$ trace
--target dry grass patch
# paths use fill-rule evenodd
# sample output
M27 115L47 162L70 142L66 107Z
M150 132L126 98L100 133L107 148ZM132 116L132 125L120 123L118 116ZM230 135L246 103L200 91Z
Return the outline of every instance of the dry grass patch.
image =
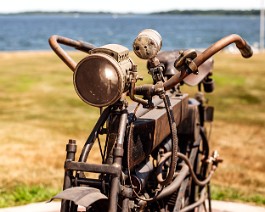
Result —
M0 53L1 74L0 83L0 138L1 142L0 155L0 193L20 184L30 186L42 185L61 189L63 177L63 166L65 155L65 145L69 138L77 139L79 152L99 114L97 109L85 105L77 96L72 85L72 73L52 52L15 52L13 53ZM230 187L265 196L265 179L264 174L265 168L264 141L265 135L264 128L265 112L264 114L265 103L264 98L265 82L263 76L265 69L264 54L254 56L252 60L244 60L238 55L230 55L222 53L216 56L215 69L216 90L214 94L207 96L216 109L216 121L213 128L212 139L212 149L218 149L224 160L213 179L214 184L228 188ZM144 61L140 60L133 56L133 60L139 64L140 75L147 76ZM77 62L84 55L71 53ZM99 153L95 153L94 161L98 161L100 157Z
M265 133L264 128L260 126L236 124L232 124L221 122L216 122L214 126L212 138L212 149L218 149L220 154L224 160L224 161L219 167L215 176L213 180L214 183L220 186L231 187L254 193L256 192L263 195L265 194L265 184L264 175L265 167L264 158L265 160L263 145L264 147L264 141Z

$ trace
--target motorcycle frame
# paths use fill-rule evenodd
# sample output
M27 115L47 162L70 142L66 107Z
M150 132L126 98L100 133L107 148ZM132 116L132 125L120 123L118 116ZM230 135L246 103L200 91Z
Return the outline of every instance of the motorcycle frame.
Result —
M73 175L73 171L80 172L90 172L95 173L108 174L112 176L111 185L110 197L109 202L109 212L113 211L117 211L117 204L118 198L120 177L122 169L122 159L124 154L124 150L123 146L124 142L124 138L127 125L128 112L127 109L124 109L119 112L119 117L120 121L118 131L118 138L114 148L113 155L113 164L94 164L86 162L86 160L95 141L97 136L100 132L101 129L110 115L111 114L110 107L107 107L103 112L87 140L84 146L78 162L75 162L72 155L67 152L67 155L65 163L65 170L64 185L63 190L72 187L72 181L74 177ZM102 183L100 180L79 178L76 178L76 183L79 184L81 183L96 187L100 187ZM65 211L65 209L69 203L63 203L61 211Z
M124 104L120 107L110 106L103 111L84 145L81 153L78 162L75 161L76 145L75 140L69 140L69 142L66 146L66 158L64 166L65 172L63 190L73 187L73 186L86 185L97 188L102 188L102 179L83 178L80 174L82 172L89 172L93 173L106 174L111 176L110 194L108 201L109 205L108 210L110 212L117 212L118 195L121 193L121 185L120 185L122 174L122 163L124 155L124 144L129 121L128 119L129 113L126 104ZM98 136L101 132L108 118L113 114L119 120L118 131L117 135L118 135L113 151L113 163L109 164L96 164L88 162L89 154ZM190 163L193 165L198 154L200 143L202 142L206 149L205 157L208 157L209 151L208 141L204 133L202 120L200 123L200 137L197 137L189 156ZM155 200L161 199L165 196L168 196L179 188L183 191L187 190L188 182L179 177L178 186L167 189L158 196ZM128 207L128 197L132 197L132 191L124 189L121 194L125 197L122 204L123 208L122 211L127 211ZM70 204L72 209L74 203L67 200L62 200L61 212L69 212ZM182 176L187 177L189 174L189 169L185 166L182 170ZM200 103L198 112L203 117L203 107ZM205 202L206 196L204 199L199 201L201 203ZM198 207L198 202L192 207L193 208ZM185 192L181 192L183 196ZM181 195L178 199L182 199Z
M93 145L108 118L113 111L113 106L110 106L105 109L87 140L84 146L78 162L75 162L76 145L74 140L70 140L66 148L67 152L66 156L65 165L64 190L73 186L78 186L78 184L83 184L90 185L93 187L101 187L101 181L99 180L85 178L79 177L83 172L106 173L112 176L110 189L109 202L109 207L108 211L117 211L118 194L121 192L120 187L120 182L122 171L122 159L124 155L124 144L127 126L128 126L128 113L126 104L118 105L119 110L115 110L118 112L117 117L119 117L118 137L113 152L113 163L109 164L97 164L87 163L86 160ZM169 90L182 81L191 73L198 73L198 67L214 54L228 45L234 42L240 51L243 57L247 58L251 57L253 52L247 42L239 36L234 34L223 38L208 48L201 54L196 57L189 58L189 54L183 54L182 56L185 61L185 69L182 69L183 64L175 64L176 69L180 65L181 76L175 75L165 82L155 88L163 87L164 90ZM185 162L178 176L171 185L165 188L162 193L153 200L155 200L169 194L173 188L180 188L180 191L185 191L188 184L187 180L184 180L186 176L190 173L193 179L199 186L201 193L203 192L206 185L209 189L209 181L219 162L218 156L212 158L213 164L213 169L205 181L196 181L196 177L193 172L194 162L190 163L188 159L178 154ZM60 47L59 43L70 46L82 51L88 52L95 47L85 42L77 41L54 35L49 40L51 46L55 52L72 71L75 71L76 64L74 60ZM208 141L205 135L203 124L204 120L200 120L200 140L206 150L204 150L204 156L208 156L209 150ZM200 199L194 203L182 209L181 211L189 211L206 202L203 194ZM123 211L127 211L128 207L128 198L130 195L130 191L123 191L124 197L122 205ZM62 204L61 211L69 212L70 206L73 202L66 200L62 200ZM196 158L200 152L199 149L200 144L191 149L192 150L189 158L196 159ZM146 91L153 91L153 87L148 86ZM131 96L132 100L137 101L133 98L134 89L132 89ZM77 206L73 205L70 211L74 211ZM202 110L199 110L201 117L204 117ZM208 197L210 201L210 193L208 188ZM209 200L209 210L211 211L211 205ZM179 192L180 195L184 195L184 192ZM192 83L196 77L192 77ZM181 57L178 62L182 62ZM143 101L138 101L141 103L146 103ZM202 171L206 173L206 168ZM174 182L175 187L171 187ZM142 90L142 88L134 90ZM186 168L188 164L190 168Z

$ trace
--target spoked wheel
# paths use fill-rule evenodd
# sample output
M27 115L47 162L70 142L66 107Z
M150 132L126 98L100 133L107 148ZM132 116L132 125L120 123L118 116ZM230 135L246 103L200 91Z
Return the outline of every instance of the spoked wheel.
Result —
M192 105L189 109L189 116L187 120L186 128L192 129L189 134L184 134L183 141L182 151L188 158L188 160L197 179L197 180L201 181L205 180L207 174L208 168L206 161L209 155L209 150L208 141L205 135L205 130L200 124L200 116L196 106ZM190 171L188 176L182 183L178 192L176 203L173 211L190 211L194 212L203 211L207 211L206 205L206 201L208 197L208 188L207 184L202 186L195 182Z

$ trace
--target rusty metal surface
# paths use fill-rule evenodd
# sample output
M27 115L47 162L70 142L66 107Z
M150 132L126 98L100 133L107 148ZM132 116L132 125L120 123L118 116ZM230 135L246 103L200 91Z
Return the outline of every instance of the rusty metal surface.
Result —
M207 186L220 160L218 153L209 158L209 146L204 127L204 102L202 97L196 104L188 104L188 94L180 94L179 87L175 87L178 83L183 82L190 85L196 85L209 77L213 64L212 55L231 43L235 43L243 57L249 58L252 54L251 48L239 35L230 35L220 40L201 53L192 49L181 52L162 53L160 58L156 55L160 49L162 40L150 29L147 33L139 33L141 38L135 41L135 50L140 52L138 57L150 60L150 72L155 83L136 87L138 76L136 67L128 57L128 51L121 46L111 45L93 50L95 54L105 53L108 57L113 57L116 62L110 61L110 65L121 61L125 58L128 62L129 66L124 67L126 80L121 82L119 97L105 106L110 106L104 110L84 146L78 163L74 161L76 149L75 143L72 139L67 146L67 154L65 162L65 172L64 191L54 197L63 199L61 212L76 211L77 207L75 204L89 207L99 202L92 211L105 211L114 212L118 210L124 211L139 209L143 211L149 207L156 207L163 210L168 209L173 201L178 211L186 205L182 205L183 200L190 205L187 210L205 202L207 197L210 203L210 195L202 199L198 201L199 194L197 190ZM76 62L63 50L59 44L66 45L87 52L94 48L92 45L82 42L55 35L50 38L49 42L55 52L72 71L77 70ZM86 162L91 149L96 140L98 140L102 158L102 164L94 164ZM142 104L138 109L127 108L128 102L124 99L127 93L133 101ZM86 178L84 172L100 173L98 179ZM173 76L166 82L162 73L163 66L159 61L165 63L167 76ZM102 150L99 138L103 133L106 137L105 148ZM162 208L151 202L160 200ZM207 173L208 164L212 164L212 169ZM95 70L107 70L106 66ZM91 64L83 68L87 70L88 66L96 66ZM200 175L196 176L198 166ZM166 90L170 90L171 94L167 95ZM100 97L101 91L94 96ZM166 149L167 142L172 144ZM176 73L173 69L177 69L180 73ZM154 101L155 95L160 97ZM157 181L157 175L162 177ZM143 98L135 97L140 94ZM127 89L121 89L124 85ZM207 90L213 90L212 86ZM115 82L112 86L117 86ZM209 203L209 212L211 208Z
M234 34L225 37L215 43L209 47L195 58L193 61L196 65L198 67L219 51L227 46L232 43L236 43L237 48L239 49L243 57L247 58L251 57L253 53L251 48L247 42L242 38L238 35ZM189 75L189 74L185 72L181 74L183 75L175 75L166 82L165 81L164 86L165 90L167 90L173 87L180 82Z
M159 53L157 57L161 63L163 63L165 66L165 76L167 76L180 75L180 74L176 69L174 66L174 64L176 60L180 55L179 51L177 50L173 50L175 51L163 51ZM213 67L213 58L210 58L202 64L198 69L199 71L197 75L194 75L192 74L183 79L183 81L187 84L191 86L195 86L196 85L200 82L212 71ZM196 51L199 56L201 53L202 52Z
M214 62L213 58L211 57L201 65L198 68L198 74L191 74L184 79L183 81L187 84L191 86L193 86L197 85L212 71ZM198 55L200 55L199 53Z
M146 29L142 31L138 34L138 35L134 41L133 45L133 49L135 54L142 59L150 59L155 57L160 50L162 45L162 39L160 35L157 31L150 29Z
M154 134L153 146L155 147L161 143L170 133L170 130L168 120L164 106L163 102L162 104L161 104L157 107L141 117L138 121L141 122L141 120L153 120L154 122L154 129L153 136ZM181 121L185 118L187 114L188 96L189 95L185 94L177 97L173 97L169 100L171 100L171 104L172 106L176 124L179 125ZM138 124L136 120L135 126L135 128Z
M88 52L92 49L96 47L95 46L91 44L85 42L73 40L62 36L54 35L49 38L49 43L51 47L61 60L73 71L74 71L77 63L71 58L67 52L63 50L59 44L63 44L68 46L73 47L79 50L83 51Z
M225 47L232 43L235 43L240 52L243 57L248 58L252 56L253 52L251 48L247 42L241 37L239 35L233 34L223 38L212 45L204 51L196 58L195 57L194 61L198 67L199 66L202 64L209 58L218 52Z
M129 141L131 146L130 149L133 151L129 152L131 160L131 167L137 164L146 158L166 137L170 135L170 128L166 111L164 105L164 103L160 103L157 107L149 111L137 119L134 123L133 136L131 141ZM176 97L172 97L171 100L173 111L175 117L175 121L177 125L183 120L184 120L187 115L188 95L184 94L183 96Z
M190 139L194 140L198 137L199 133L199 128L198 128L200 124L199 119L198 106L196 105L191 105L191 103L188 107L188 109L186 118L184 118L181 124L178 128L178 132L179 136L183 137L188 140Z
M88 172L99 173L105 173L114 175L118 175L119 173L119 169L117 169L117 167L105 164L93 164L81 162L66 161L65 166L66 169L69 170L75 170Z
M55 199L61 199L73 201L75 204L80 205L86 207L90 206L92 204L97 201L107 199L107 197L101 193L98 189L90 187L71 187L73 188L69 188L63 191L52 198L51 201Z

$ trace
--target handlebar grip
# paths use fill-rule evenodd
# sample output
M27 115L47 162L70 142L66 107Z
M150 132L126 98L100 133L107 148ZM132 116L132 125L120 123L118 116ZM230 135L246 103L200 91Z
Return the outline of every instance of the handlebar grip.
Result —
M245 42L245 46L241 47L240 45L236 44L236 45L239 50L241 54L244 58L249 58L253 55L253 51L250 45L244 40Z
M233 43L235 43L237 48L240 50L242 56L246 58L248 58L252 56L253 52L251 48L247 42L240 36L236 34L232 34L225 37L224 37L209 47L199 55L193 60L198 67L203 63L209 58L215 54L222 49L229 45Z

